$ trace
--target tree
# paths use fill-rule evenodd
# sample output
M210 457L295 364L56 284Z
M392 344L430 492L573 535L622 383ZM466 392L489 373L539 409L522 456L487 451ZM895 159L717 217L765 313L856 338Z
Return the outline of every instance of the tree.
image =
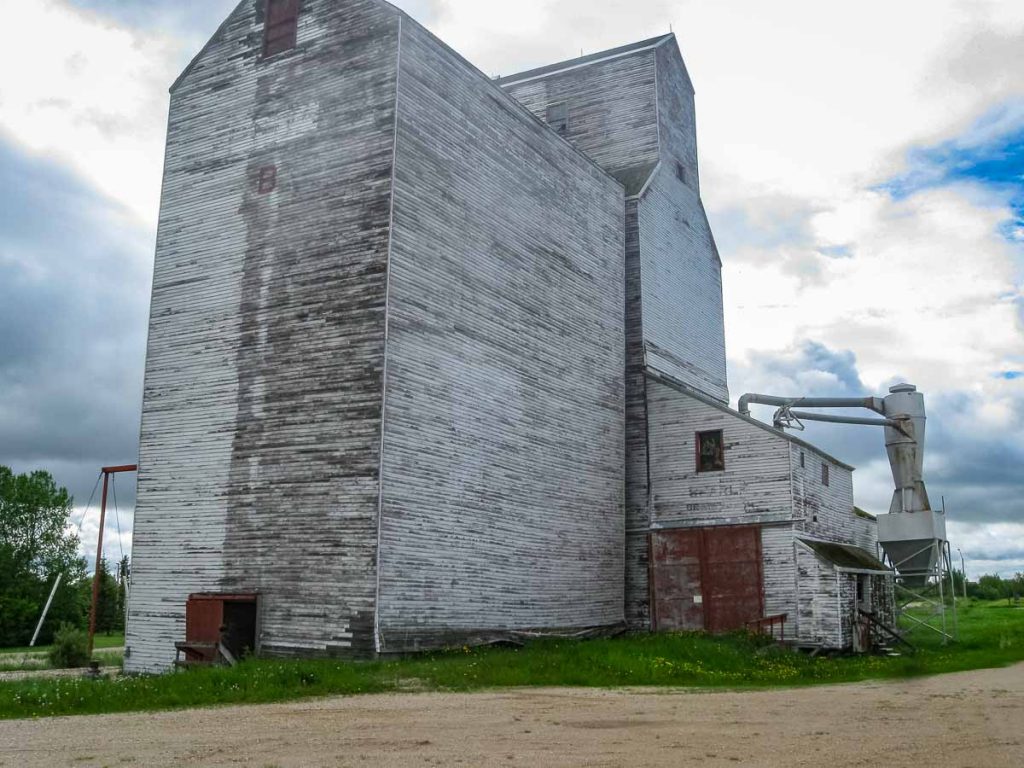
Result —
M974 582L969 585L969 593L971 597L983 600L991 601L1003 599L1011 596L1010 583L1004 580L999 575L984 575L979 578L977 582Z
M65 574L43 633L45 642L63 621L82 625L83 605L78 593L79 583L84 576L84 563L78 556L78 537L68 530L73 501L66 490L58 487L49 473L41 471L18 475L8 468L0 465L0 646L27 645L31 637L54 580L59 573Z
M99 598L97 607L96 626L97 633L110 634L124 629L122 594L118 580L110 571L109 566L105 560L99 563L100 577Z

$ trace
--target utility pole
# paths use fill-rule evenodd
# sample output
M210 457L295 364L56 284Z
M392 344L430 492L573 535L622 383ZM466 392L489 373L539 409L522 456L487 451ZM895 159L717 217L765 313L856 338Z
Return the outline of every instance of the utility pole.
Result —
M103 484L100 519L92 593L92 599L90 613L88 640L88 653L91 658L93 652L101 578L102 553L109 480L112 474L135 472L139 468L135 465L126 466L106 467L101 470L103 477Z

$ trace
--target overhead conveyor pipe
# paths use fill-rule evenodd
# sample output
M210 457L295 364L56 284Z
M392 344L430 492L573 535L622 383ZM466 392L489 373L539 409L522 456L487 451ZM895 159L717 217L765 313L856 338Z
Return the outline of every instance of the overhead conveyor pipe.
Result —
M875 397L859 398L813 398L801 397L791 398L749 393L742 396L739 401L739 410L741 414L750 416L750 404L772 405L781 407L826 408L864 408L885 415L885 408L883 400Z
M798 411L788 411L788 415L800 421L815 421L831 423L888 427L906 434L906 427L905 422L893 419L882 419L836 416Z

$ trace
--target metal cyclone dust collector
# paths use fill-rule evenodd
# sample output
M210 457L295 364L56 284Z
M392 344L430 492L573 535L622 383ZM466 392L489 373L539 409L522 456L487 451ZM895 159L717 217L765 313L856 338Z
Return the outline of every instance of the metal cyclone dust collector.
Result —
M926 423L924 396L912 385L902 384L891 388L889 396L884 399L884 416L903 425L901 429L885 426L886 446L895 486L889 514L878 517L879 542L895 568L908 585L922 585L936 572L946 539L945 515L942 511L932 510L923 480L923 469Z
M780 429L803 429L802 420L884 427L886 446L895 486L889 513L878 517L878 541L906 586L923 586L932 575L941 578L940 567L946 543L945 515L942 511L932 510L923 480L923 467L926 425L924 397L912 384L900 384L893 387L886 398L791 398L754 394L743 395L738 404L741 414L750 415L750 403L779 406L773 424ZM794 407L813 408L864 408L881 414L885 419L826 415L803 411L793 411Z

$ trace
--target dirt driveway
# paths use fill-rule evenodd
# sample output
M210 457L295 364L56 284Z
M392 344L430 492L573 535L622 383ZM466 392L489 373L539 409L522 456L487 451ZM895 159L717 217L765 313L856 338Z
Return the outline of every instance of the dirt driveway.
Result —
M396 695L324 700L293 704L155 714L0 723L0 766L7 768L237 766L260 768L309 768L351 766L521 766L540 767L585 766L697 766L806 767L886 766L897 768L934 764L949 768L1021 768L1024 764L1024 665L1010 669L967 673L909 682L748 693L547 690L461 695Z

